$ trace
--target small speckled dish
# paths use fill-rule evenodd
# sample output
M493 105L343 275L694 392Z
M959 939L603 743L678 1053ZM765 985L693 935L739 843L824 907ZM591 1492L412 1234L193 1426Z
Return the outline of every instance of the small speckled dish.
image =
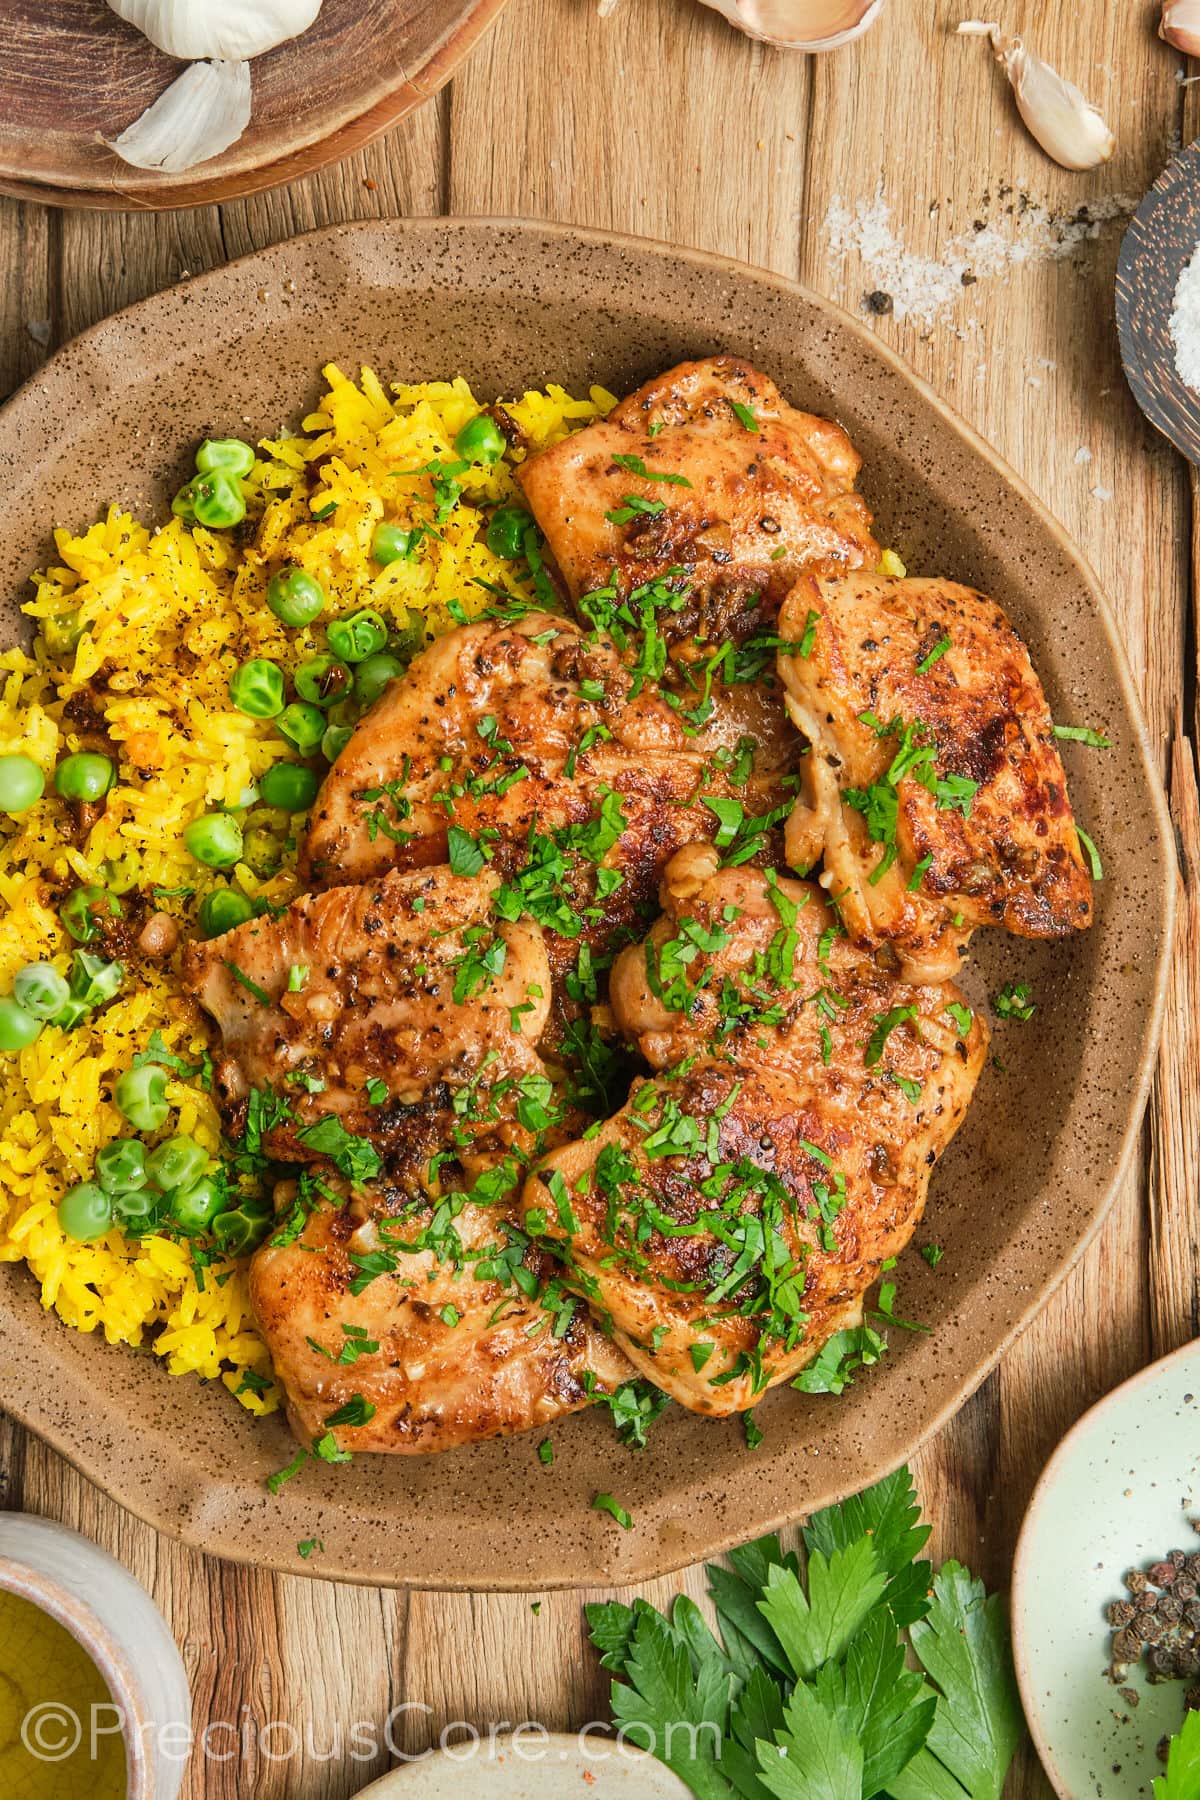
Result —
M616 1444L610 1418L586 1411L555 1427L553 1466L538 1464L535 1433L427 1458L362 1456L345 1468L314 1462L272 1497L263 1483L295 1454L282 1418L255 1422L220 1389L169 1376L161 1362L71 1331L40 1307L37 1284L20 1265L0 1265L0 1378L5 1405L142 1517L208 1551L302 1573L381 1583L514 1589L639 1581L702 1558L856 1491L901 1463L962 1404L1097 1232L1136 1138L1153 1068L1171 933L1175 872L1170 822L1114 619L1080 553L1009 468L858 321L793 283L723 259L546 223L420 219L346 225L294 240L153 297L68 344L0 415L0 621L16 637L28 575L48 558L52 526L80 528L117 500L147 519L161 516L203 436L261 437L312 410L322 363L371 364L385 380L466 376L484 399L556 382L581 393L596 381L621 394L683 359L724 351L759 363L793 403L841 420L864 457L862 480L880 538L916 573L942 573L992 593L1026 637L1057 720L1104 730L1112 750L1063 745L1074 807L1105 857L1093 929L1059 945L981 933L964 982L976 1004L1014 978L1033 983L1039 1009L1028 1024L998 1028L1003 1070L988 1069L964 1125L935 1174L921 1237L945 1250L936 1272L913 1251L901 1263L903 1311L928 1332L895 1332L885 1360L838 1400L776 1388L756 1410L764 1441L748 1453L740 1419L715 1422L672 1407L636 1455ZM628 1532L590 1505L598 1491L613 1492L634 1517ZM306 1563L296 1545L315 1535L325 1548Z
M1177 1681L1151 1685L1140 1666L1124 1684L1139 1694L1132 1707L1106 1676L1111 1632L1104 1614L1109 1602L1127 1597L1122 1578L1126 1570L1159 1561L1172 1549L1200 1551L1193 1519L1200 1518L1200 1343L1199 1339L1142 1371L1094 1406L1068 1433L1048 1463L1031 1500L1017 1545L1012 1590L1012 1621L1015 1661L1023 1705L1039 1756L1058 1796L1072 1800L1151 1800L1154 1777L1164 1772L1155 1752L1160 1737L1178 1732L1183 1716L1183 1685Z
M426 1757L393 1770L361 1792L358 1800L439 1800L452 1791L457 1800L585 1800L686 1800L688 1790L668 1768L647 1754L607 1736L545 1733L540 1726L526 1726L508 1738L490 1737L475 1741L465 1737Z

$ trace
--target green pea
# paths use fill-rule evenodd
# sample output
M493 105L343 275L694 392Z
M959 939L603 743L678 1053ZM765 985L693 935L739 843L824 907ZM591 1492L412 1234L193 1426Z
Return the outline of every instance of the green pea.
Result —
M40 766L25 754L16 753L0 757L0 810L10 815L17 815L29 809L41 798L45 787L45 778Z
M261 797L267 805L280 808L289 812L307 811L316 797L320 785L318 775L308 767L290 762L279 762L266 771L260 783Z
M73 609L41 621L41 638L49 654L57 659L64 659L74 652L88 627L83 622L78 609Z
M106 859L102 869L105 886L114 894L125 894L138 885L141 877L141 870L138 858L131 854L125 854L115 859Z
M301 702L293 702L286 707L281 715L275 722L277 731L303 755L311 754L319 745L325 730L325 715L318 706Z
M166 1140L151 1153L146 1165L147 1176L160 1190L167 1191L188 1187L199 1179L208 1161L208 1156L202 1146L189 1136L179 1135Z
M364 709L372 705L380 696L392 680L404 672L404 664L390 652L380 652L366 659L357 666L354 677L354 692Z
M112 1199L96 1182L83 1182L69 1189L61 1198L57 1210L60 1224L67 1235L81 1242L88 1242L103 1236L112 1226Z
M228 814L216 813L203 815L189 824L183 832L183 842L188 851L196 861L213 868L226 868L234 866L241 858L243 847L243 835L239 822Z
M113 998L119 990L124 977L124 966L118 961L107 962L102 958L86 951L78 950L73 953L69 987L71 997L68 1008L78 1005L89 1010ZM56 1015L53 1024L66 1024L61 1015ZM78 1022L73 1017L69 1023Z
M494 554L507 560L515 560L523 554L525 533L533 523L532 516L522 508L515 506L502 506L493 514L486 531L486 543Z
M349 666L332 655L321 655L301 664L295 674L295 687L302 700L322 708L332 705L350 693L353 678Z
M303 569L295 565L290 565L271 575L267 590L267 603L270 609L284 625L295 628L306 626L320 615L326 603L326 596L320 584Z
M279 840L265 828L253 827L245 833L241 860L258 876L264 878L276 873L281 863L281 846Z
M30 963L17 971L13 983L13 997L20 1007L35 1018L46 1020L54 1018L69 998L70 992L67 980L50 963Z
M220 1212L212 1221L212 1234L220 1248L230 1257L240 1256L257 1247L271 1228L271 1218L253 1213L244 1206Z
M114 1215L121 1227L133 1235L142 1235L149 1232L157 1222L163 1203L162 1196L151 1187L147 1186L140 1189L125 1190L112 1196L112 1206Z
M334 763L353 735L353 727L349 725L329 725L321 740L321 752L328 762Z
M181 489L172 503L172 511L187 522L193 521L208 529L227 529L240 523L246 517L246 503L239 480L222 467L196 476Z
M376 529L372 539L371 555L376 561L385 566L397 560L407 560L414 546L414 531L389 523L381 523Z
M128 1123L138 1132L153 1132L159 1130L166 1121L171 1109L166 1099L167 1071L157 1064L149 1063L123 1073L117 1081L114 1093L115 1104Z
M98 935L101 928L100 921L106 918L122 918L122 908L119 900L104 887L88 884L75 889L60 910L60 918L71 936L78 942L89 943Z
M115 768L110 758L99 753L89 752L78 752L67 756L56 768L54 779L55 790L65 799L95 803L105 795L115 780Z
M245 894L234 888L225 887L215 889L204 897L199 908L199 924L202 935L207 939L218 937L244 923L255 915L253 904Z
M226 1205L227 1195L224 1185L212 1176L203 1176L188 1186L177 1188L168 1195L168 1203L172 1220L179 1229L188 1235L198 1235L206 1229Z
M33 1044L41 1034L44 1023L43 1019L24 1009L16 999L9 996L0 996L0 1052L10 1053L19 1051Z
M327 636L331 649L344 663L353 664L384 648L388 638L388 625L378 613L370 609L364 609L345 618L331 622L327 629Z
M148 1178L147 1164L143 1146L137 1139L125 1138L111 1141L102 1147L96 1158L96 1174L102 1188L110 1195L143 1188Z
M494 464L503 456L506 446L506 440L494 420L487 413L481 413L462 427L455 438L454 447L458 456L466 461L483 464Z
M267 719L276 717L283 710L285 695L284 675L277 665L268 659L252 659L240 665L231 678L229 688L231 702L238 710L253 718Z
M197 470L204 475L222 469L235 477L243 477L250 473L255 461L255 452L252 446L242 440L233 438L217 440L204 440L196 452L195 461Z

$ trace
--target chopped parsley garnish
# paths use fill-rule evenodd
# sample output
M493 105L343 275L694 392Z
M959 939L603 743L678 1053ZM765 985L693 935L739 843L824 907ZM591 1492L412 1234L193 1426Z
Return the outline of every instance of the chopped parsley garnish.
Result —
M377 1076L368 1077L366 1088L368 1103L372 1106L382 1105L388 1097L389 1090L386 1082Z
M291 1463L267 1477L265 1485L273 1495L278 1493L284 1484L298 1474L308 1458L308 1449L301 1447Z
M325 1547L322 1539L314 1537L297 1542L297 1551L301 1558L307 1560L317 1551L324 1552Z
M935 1243L929 1243L920 1247L920 1254L931 1269L936 1269L946 1253L941 1246Z
M349 1261L359 1271L349 1282L349 1293L355 1296L361 1294L372 1281L385 1274L394 1273L398 1266L398 1257L390 1251L380 1250L364 1253L349 1252Z
M1037 1008L1032 998L1032 987L1027 983L1015 983L1009 982L994 996L993 1007L998 1017L1026 1022L1032 1018Z
M273 1002L270 995L247 975L240 967L230 960L224 959L224 965L228 971L241 986L246 989L259 1004L268 1007L272 1006Z
M758 423L755 414L751 408L743 403L735 401L731 403L733 411L739 422L747 431L756 432L758 428Z
M337 1117L330 1115L303 1127L297 1133L298 1141L330 1159L342 1174L357 1186L377 1176L382 1168L382 1160L374 1146L368 1139L348 1132Z
M676 473L648 469L643 459L634 455L614 454L611 459L615 465L644 479L690 488L693 484L687 477Z
M947 1005L945 1009L953 1021L959 1037L964 1038L970 1033L973 1024L974 1016L970 1007L964 1004L956 1002Z
M792 1381L791 1386L804 1393L840 1395L862 1369L876 1365L887 1350L886 1340L870 1326L864 1324L837 1332L829 1339L816 1358Z
M1078 742L1089 747L1107 749L1112 747L1111 740L1102 734L1090 728L1053 724L1052 729L1055 739Z
M607 511L604 516L607 521L618 526L626 524L637 516L654 516L666 511L665 502L647 500L633 494L622 495L623 503L621 507Z
M307 983L310 971L306 965L291 965L288 972L287 989L289 993L301 992Z
M1083 829L1076 824L1075 829L1080 845L1088 859L1092 879L1096 881L1103 879L1103 869L1101 859L1094 841Z
M451 824L447 833L449 866L455 875L474 876L482 870L487 859L485 851L479 842L460 826Z
M874 1067L881 1060L887 1040L892 1032L904 1023L917 1021L919 1016L916 1004L909 1003L894 1008L883 1014L874 1015L874 1028L867 1043L864 1060L867 1067Z
M463 932L464 951L451 965L455 972L453 995L455 1004L462 1005L493 980L502 972L506 962L507 946L504 939L481 924L469 927Z
M914 866L912 873L906 886L909 893L918 891L933 859L931 853L927 853Z
M800 641L798 653L803 660L809 659L815 646L817 626L820 622L820 614L811 608L807 614L805 625Z
M752 1410L743 1411L742 1418L747 1450L753 1450L759 1447L764 1440L765 1434L754 1420Z
M919 673L927 673L946 652L951 647L951 638L947 632L930 650L927 654L918 661L916 666Z
M340 1427L360 1427L368 1423L375 1415L377 1409L360 1394L355 1393L346 1402L327 1417L324 1422L328 1429Z
M868 877L868 885L876 885L892 866L898 853L899 782L908 776L925 787L941 810L957 810L968 818L979 783L957 774L938 776L935 769L937 750L931 735L919 720L904 726L899 717L882 724L872 713L860 715L878 737L899 736L899 747L883 777L864 789L843 789L842 800L863 815L869 837L884 846L884 853Z
M539 1461L543 1466L548 1467L554 1463L554 1452L551 1440L547 1438L541 1441L536 1449Z
M629 1530L633 1523L632 1515L608 1492L602 1492L595 1495L591 1502L592 1509L609 1514L623 1530Z

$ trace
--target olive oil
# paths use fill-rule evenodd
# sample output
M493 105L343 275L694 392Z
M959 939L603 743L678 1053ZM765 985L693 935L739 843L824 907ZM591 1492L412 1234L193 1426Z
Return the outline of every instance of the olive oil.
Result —
M127 1793L125 1746L122 1737L111 1728L115 1722L109 1690L94 1662L73 1635L29 1600L0 1590L0 1794L7 1800L62 1800L65 1795L87 1795L89 1800L124 1800ZM98 1722L93 1742L93 1718Z

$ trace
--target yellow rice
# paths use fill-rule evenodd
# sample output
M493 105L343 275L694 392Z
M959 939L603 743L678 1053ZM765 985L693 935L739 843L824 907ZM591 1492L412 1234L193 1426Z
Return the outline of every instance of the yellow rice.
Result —
M384 387L368 368L355 384L330 365L323 400L296 436L264 441L245 488L256 530L241 549L232 534L189 529L178 520L150 529L116 506L80 536L56 531L57 563L33 577L37 597L25 608L38 632L32 650L0 654L0 755L22 750L47 774L47 797L18 818L0 817L0 994L23 963L49 959L65 974L72 946L55 910L68 887L104 879L104 864L118 861L133 887L195 890L158 902L192 932L198 901L221 877L195 864L182 845L182 827L208 807L235 805L273 762L292 753L269 722L252 720L230 707L228 678L246 657L268 656L289 670L325 646L323 627L334 617L368 606L430 638L452 623L451 602L474 616L490 602L481 580L523 595L515 569L487 549L479 507L518 498L508 461L463 477L464 499L415 559L380 567L369 555L375 527L383 519L405 526L429 519L430 476L411 474L435 458L453 460L454 435L481 408L464 380ZM0 1058L0 1261L24 1261L40 1284L42 1302L70 1326L155 1352L173 1373L218 1377L256 1414L278 1405L267 1354L249 1311L245 1259L212 1264L198 1281L188 1246L159 1236L127 1241L117 1229L86 1245L64 1235L55 1208L66 1187L92 1176L97 1150L125 1128L111 1098L115 1080L157 1028L173 1051L190 1061L211 1044L208 1026L180 989L175 958L165 966L137 965L114 1001L70 1032L47 1026L34 1046ZM101 670L111 695L104 709L108 731L122 751L117 783L83 850L65 841L49 777L58 759L80 745L63 708ZM581 401L552 386L506 406L535 448L557 440L616 403L599 387ZM295 632L280 625L264 603L268 576L284 559L299 564L322 584L330 601L317 626ZM283 848L275 872L261 877L245 862L232 873L247 893L281 903L295 893L295 851L286 814L253 805L243 823ZM162 1134L190 1133L215 1154L221 1135L214 1103L195 1083L172 1079L167 1092L174 1111ZM68 613L87 627L72 655L55 657L42 634L48 620L53 644Z

